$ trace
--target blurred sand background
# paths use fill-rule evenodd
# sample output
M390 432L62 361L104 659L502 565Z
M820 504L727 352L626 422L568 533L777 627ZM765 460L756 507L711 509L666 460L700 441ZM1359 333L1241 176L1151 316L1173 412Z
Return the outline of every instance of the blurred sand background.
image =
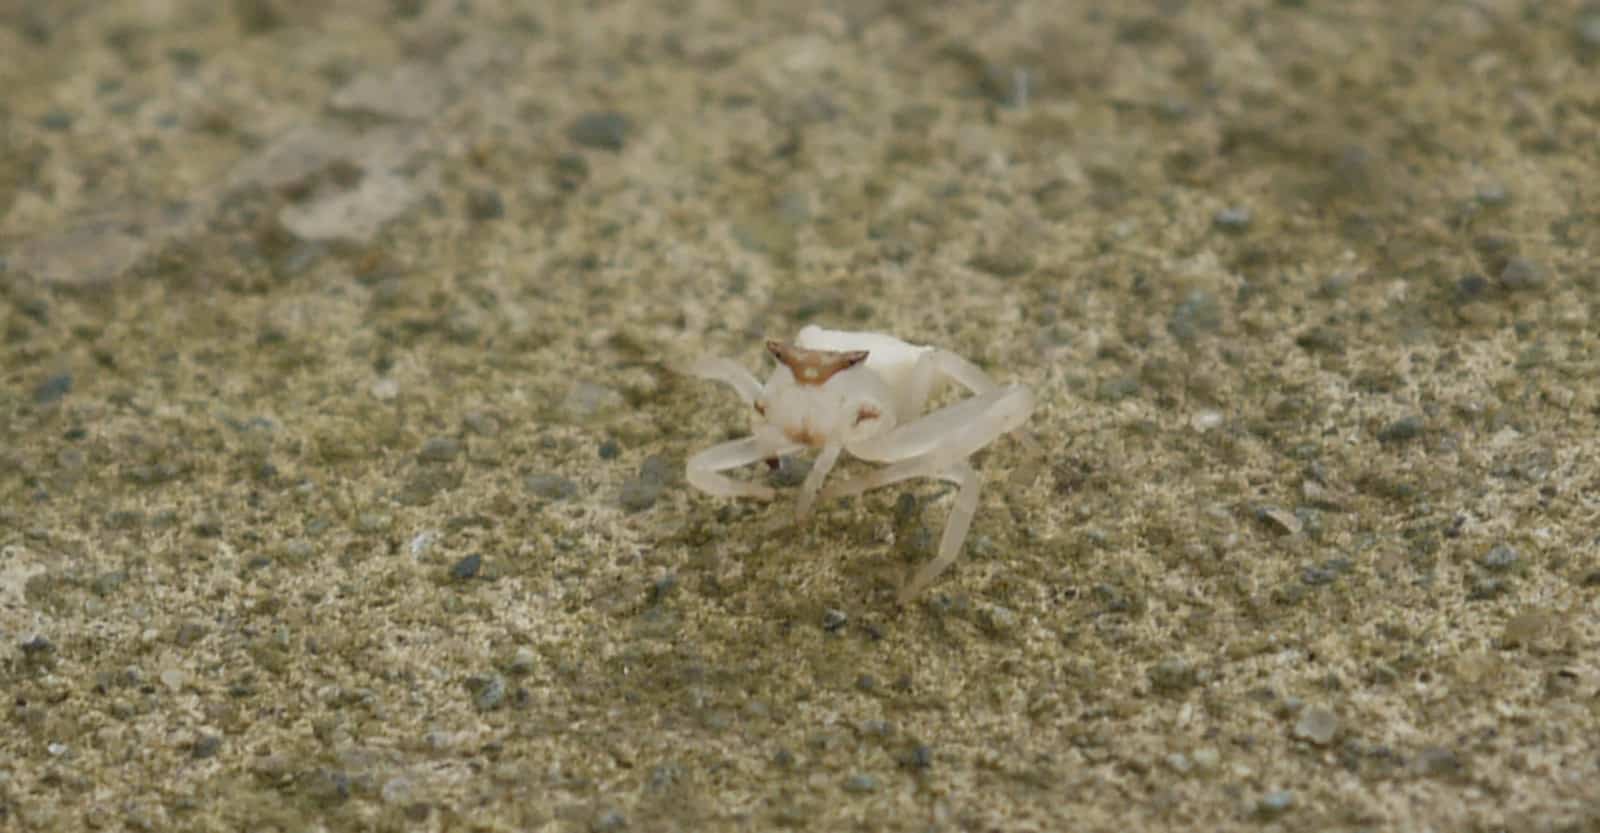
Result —
M16 830L1528 830L1600 830L1600 614L1596 249L1600 146L1600 6L1558 0L1117 2L510 2L490 0L23 2L0 2L0 747L0 828ZM682 484L684 458L748 428L731 392L670 373L677 359L726 354L765 374L760 342L810 321L946 346L1040 395L1032 427L1049 452L1032 483L1007 483L1028 453L1007 439L978 456L987 485L964 559L916 604L898 611L892 594L942 529L950 489L925 481L825 507L804 529L764 535L771 507L708 499Z

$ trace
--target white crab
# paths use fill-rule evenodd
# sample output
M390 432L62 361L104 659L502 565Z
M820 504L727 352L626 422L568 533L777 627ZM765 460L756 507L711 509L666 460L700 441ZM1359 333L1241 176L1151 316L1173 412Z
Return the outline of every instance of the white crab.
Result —
M811 325L802 329L792 344L768 340L767 349L779 362L763 387L743 366L724 358L703 359L686 368L689 374L731 385L757 415L752 436L717 445L693 455L687 462L687 482L714 496L774 499L776 490L764 484L731 479L720 472L759 461L771 461L807 447L821 450L801 488L793 519L806 519L816 501L852 495L914 477L939 477L960 487L934 560L919 569L898 595L902 604L915 597L956 560L978 504L979 478L967 460L975 452L1023 425L1035 407L1031 389L1019 384L1001 386L975 365L950 351L912 344L880 333L834 331ZM822 488L825 479L844 450L862 460L886 464L885 468ZM936 383L951 378L974 395L941 409L925 413Z

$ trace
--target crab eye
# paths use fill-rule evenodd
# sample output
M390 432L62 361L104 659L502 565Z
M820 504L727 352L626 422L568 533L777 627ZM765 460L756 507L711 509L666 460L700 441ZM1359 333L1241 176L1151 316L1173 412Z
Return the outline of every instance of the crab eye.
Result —
M879 418L881 415L877 409L870 406L861 406L858 410L854 424L859 425L865 421Z
M766 414L766 403L762 401L758 400L753 403L754 410L760 415L764 417Z

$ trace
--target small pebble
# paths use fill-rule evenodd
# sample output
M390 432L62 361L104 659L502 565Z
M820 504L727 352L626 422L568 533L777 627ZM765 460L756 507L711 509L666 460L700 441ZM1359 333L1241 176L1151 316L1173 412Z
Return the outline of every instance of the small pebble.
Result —
M509 665L509 669L513 674L524 675L531 673L537 665L538 656L529 646L521 646L516 651Z
M1423 433L1424 425L1423 419L1419 416L1408 416L1389 423L1379 430L1377 437L1380 442L1385 444L1406 442L1417 438Z
M631 120L624 114L613 111L600 111L584 114L573 121L566 131L567 137L576 144L587 148L612 151L622 150L632 129Z
M1183 692L1197 685L1199 681L1198 673L1189 663L1181 658L1173 657L1161 661L1151 668L1148 675L1154 690L1159 693L1174 694Z
M1444 747L1425 747L1418 752L1412 763L1415 770L1422 776L1447 777L1459 773L1462 768L1461 758L1452 750Z
M1251 212L1247 208L1239 207L1228 207L1220 210L1213 215L1213 225L1222 231L1235 232L1242 231L1250 225L1252 218Z
M478 576L482 565L482 555L474 553L463 558L450 567L450 575L453 579L462 581L469 580Z
M574 497L577 493L577 485L570 479L552 474L535 473L528 475L524 478L524 484L526 489L535 496L551 500L565 500Z
M822 626L825 631L830 632L836 632L843 628L848 622L848 615L842 611L830 608L825 610L822 619Z
M601 443L598 449L598 454L601 460L612 460L617 458L621 452L620 446L615 440L607 439Z
M845 781L844 788L847 792L858 794L866 794L876 792L878 788L878 780L869 774L856 774L851 776Z
M483 679L474 696L474 706L481 711L490 711L496 709L503 703L506 693L506 681L500 674L491 674Z
M1263 819L1270 819L1277 818L1293 808L1295 801L1295 796L1293 792L1286 790L1276 790L1266 794L1259 799L1256 806L1256 814Z
M35 387L33 391L33 399L37 404L46 405L55 403L64 397L73 389L73 375L66 373L49 376Z
M627 827L627 819L621 812L614 810L609 810L598 815L590 826L591 833L614 833Z
M1487 206L1496 206L1505 204L1509 199L1509 194L1506 188L1498 183L1487 183L1476 188L1475 197L1478 202Z
M1496 544L1482 559L1482 566L1493 571L1504 571L1513 568L1519 562L1519 554L1515 548L1505 544Z
M663 489L662 483L638 478L624 483L619 494L619 503L624 510L631 513L641 512L650 508L656 503Z
M1331 742L1340 728L1339 718L1330 710L1322 707L1311 707L1303 710L1293 729L1294 736L1320 746L1324 746Z
M399 392L399 383L392 378L384 377L374 381L370 388L371 395L380 401L390 401L397 397Z
M221 750L222 740L218 735L203 735L194 742L191 748L191 756L196 759L207 759L213 757Z
M503 200L499 192L493 189L476 189L469 194L467 203L468 215L474 221L485 221L499 219L504 216L504 205Z
M463 424L467 430L480 436L491 437L497 436L500 432L501 426L499 419L492 414L481 411L474 411L467 414L463 419Z
M447 463L453 461L460 453L462 449L462 443L456 438L445 436L431 438L426 441L419 452L418 458L423 462L440 463Z
M580 381L574 385L562 403L562 408L569 416L582 420L608 412L621 409L625 404L625 399L620 393L608 387L590 382Z
M1580 19L1576 34L1577 41L1582 49L1593 51L1600 51L1600 13L1586 14Z
M1500 275L1500 283L1507 291L1514 292L1534 290L1542 286L1546 279L1544 270L1534 261L1521 257L1512 257L1507 262Z

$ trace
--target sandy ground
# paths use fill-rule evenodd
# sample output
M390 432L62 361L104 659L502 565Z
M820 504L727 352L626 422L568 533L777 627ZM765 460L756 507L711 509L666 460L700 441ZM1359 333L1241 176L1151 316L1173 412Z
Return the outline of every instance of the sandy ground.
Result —
M1600 476L1596 472L1600 8L1562 0L1117 2L630 2L0 2L0 682L0 828L16 830L1549 830L1600 830ZM1034 386L1042 461L1008 438L978 456L987 487L962 561L908 608L892 600L942 529L952 492L925 481L826 506L803 528L767 534L774 507L707 498L681 481L686 456L749 429L730 391L671 372L697 355L727 355L764 374L761 340L813 323L883 331L960 351L1002 380Z

